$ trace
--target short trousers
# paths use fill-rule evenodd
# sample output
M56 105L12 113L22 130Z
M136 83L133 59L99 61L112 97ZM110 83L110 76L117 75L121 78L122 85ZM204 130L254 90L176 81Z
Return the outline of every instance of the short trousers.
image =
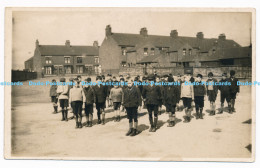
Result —
M119 110L121 105L121 102L113 102L114 111L115 110Z
M226 100L229 104L230 100L230 94L225 92L221 92L220 99L221 99L221 103L222 105L225 101Z
M72 103L71 101L74 115L78 116L82 116L82 108L83 102L81 101L73 101Z
M192 98L183 97L182 99L183 101L183 105L185 109L187 107L189 110L191 108Z
M208 93L208 100L211 102L215 102L216 100L216 96L217 96L214 90L209 90Z
M136 122L138 121L137 117L138 119L138 115L137 111L138 107L126 107L127 116L129 120L129 124L130 122L131 124L133 119L135 123Z
M148 113L150 113L154 112L154 115L157 115L158 113L158 105L148 104L146 104L147 109Z
M166 107L166 112L172 112L170 113L175 114L175 111L176 105L174 104L175 105L166 103L165 105Z
M89 116L89 114L93 114L93 104L86 104L85 102L85 112L86 116Z
M204 106L204 96L195 96L194 99L196 109L197 108L203 108Z
M236 99L236 94L238 93L230 93L230 99Z
M51 102L56 103L58 102L58 98L55 96L51 96Z
M99 109L105 109L106 107L106 106L105 102L101 102L103 103L96 103L96 107L97 111Z
M68 99L59 99L60 107L63 108L68 107L69 106Z

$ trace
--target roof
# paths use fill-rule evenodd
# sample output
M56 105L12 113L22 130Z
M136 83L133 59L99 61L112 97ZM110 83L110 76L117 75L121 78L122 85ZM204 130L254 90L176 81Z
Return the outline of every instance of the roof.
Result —
M206 38L200 39L196 37L191 37L179 36L175 38L171 37L172 36L153 35L149 35L145 36L138 34L118 33L114 33L110 36L117 42L118 45L123 46L131 46L136 47L138 44L142 43L146 43L148 42L152 44L156 47L169 47L171 52L172 51L176 51L177 50L185 44L189 44L191 47L195 48L199 48L202 52L206 52L210 50L213 46L225 47L226 48L241 47L240 45L233 40L228 39L224 40L220 40L216 38ZM135 51L136 48L131 50L131 51Z
M39 45L39 50L42 56L64 56L69 55L67 56L80 55L86 55L88 56L99 55L99 49L98 47L90 46L74 46L56 45Z
M238 48L227 48L220 50L216 51L216 55L217 55L219 59L225 59L234 58L232 59L241 58L251 58L252 56L252 48L250 47L240 47Z
M156 59L161 56L159 55L150 55L152 56L147 56L142 59L138 62L137 63L137 64L150 63L158 63L158 59L157 61Z
M25 62L33 60L33 56L31 57L25 61Z

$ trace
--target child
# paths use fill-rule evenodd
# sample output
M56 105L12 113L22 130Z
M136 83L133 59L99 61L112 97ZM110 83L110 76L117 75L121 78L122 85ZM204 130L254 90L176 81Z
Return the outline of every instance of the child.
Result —
M118 81L115 81L114 83L114 87L112 88L110 92L110 96L109 96L113 104L114 109L115 113L114 121L117 122L121 121L120 120L120 108L123 97L123 89L117 85L119 84Z
M230 78L229 80L231 84L230 89L230 93L229 91L230 95L231 108L231 112L235 112L235 107L234 109L235 104L235 100L237 95L238 92L239 94L240 88L238 84L237 86L238 80L239 79L235 78L235 72L236 71L232 70L230 72Z
M96 96L94 91L92 87L88 84L87 83L83 89L85 97L85 107L86 123L86 127L92 127L93 113L93 105L96 101ZM92 82L91 81L91 79L89 76L85 81L88 83Z
M56 114L57 112L58 107L57 102L58 102L57 93L57 86L56 81L54 78L52 81L52 85L50 89L50 93L51 101L53 104L54 111L53 114Z
M76 121L76 129L78 128L82 128L82 106L84 101L85 103L85 97L84 92L81 86L80 87L80 82L76 77L74 80L75 85L74 86L70 91L69 96L70 94L69 101L71 104L73 109L75 121Z
M107 75L108 79L106 81L107 84L105 85L107 92L107 99L106 99L108 107L112 106L112 104L109 98L110 92L110 90L113 88L112 81L113 83L112 76L113 75L109 74Z
M156 75L155 80L155 82L159 84L160 85L158 85L160 89L161 95L165 94L164 93L165 86L163 86L160 84L161 82L160 76L158 75ZM162 108L163 100L161 99L163 96L159 99L158 112L160 116L161 114Z
M66 80L65 78L61 78L60 81L63 84L59 85L58 84L57 90L57 94L59 95L58 97L60 105L60 106L62 109L62 120L60 121L68 121L67 114L68 116L68 111L67 109L69 104L68 101L68 86L69 85L65 84Z
M160 103L161 95L161 91L159 87L160 86L155 86L153 83L155 79L154 78L154 74L153 76L152 74L148 76L148 81L149 79L150 84L144 87L143 90L143 94L142 92L143 98L145 103L149 114L150 128L149 132L155 132L157 127L158 115L158 107ZM154 118L153 116L154 113Z
M207 92L208 98L210 102L210 113L211 117L213 115L215 115L215 101L217 96L218 90L218 85L216 85L217 81L217 80L213 78L213 74L214 73L210 72L208 74L207 86L206 84L207 88Z
M102 82L101 84L102 77L98 76L96 78L97 82L97 86L96 84L93 88L96 95L96 105L98 120L98 124L100 124L104 125L105 123L105 114L106 102L107 92L106 87L102 85ZM100 118L100 116L102 113L102 118Z
M141 97L139 93L138 92L138 88L133 86L133 82L134 81L130 80L128 81L127 82L128 86L123 91L123 99L122 103L125 108L126 109L129 122L129 130L126 134L126 136L134 136L138 134L139 132L137 129L138 121L138 117L137 110L139 105L140 108L141 104ZM134 125L133 123L134 121Z
M177 96L177 101L176 108L177 106L177 111L180 111L180 105L179 104L181 99L180 94L181 96L181 86L182 82L181 75L179 74L177 75L177 79L178 85L175 87L177 87L177 91L178 91L176 98Z
M202 80L203 76L200 74L198 74L197 77L196 84L194 86L194 99L196 111L196 119L203 119L202 110L203 112L204 102L204 97L206 94L206 88L204 84L203 84L201 80Z
M165 89L164 96L164 100L163 100L165 107L166 105L166 110L169 114L169 123L168 127L172 127L175 126L175 111L177 100L178 91L176 86L173 85L174 79L173 77L169 76L168 79L168 85Z
M228 112L231 113L231 109L230 96L230 87L227 83L230 81L227 78L227 74L225 73L222 74L222 78L219 82L220 84L218 88L219 88L220 92L220 96L221 106L218 114L222 114L223 112L225 99L227 101L228 105Z
M191 118L191 109L192 111L191 106L192 100L194 100L194 93L193 86L190 81L191 76L190 75L186 75L184 78L185 82L181 84L181 98L182 98L185 111L184 122L186 123L190 122Z

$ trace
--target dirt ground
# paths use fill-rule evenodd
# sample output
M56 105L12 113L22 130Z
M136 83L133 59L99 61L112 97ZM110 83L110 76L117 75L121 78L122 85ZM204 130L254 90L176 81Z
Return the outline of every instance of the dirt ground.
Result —
M64 122L60 121L62 113L52 114L53 110L52 104L49 97L49 86L28 86L28 82L24 82L24 86L12 86L12 156L17 158L21 157L32 158L67 159L96 160L206 160L231 160L235 158L251 158L251 153L247 146L251 144L251 123L242 123L251 119L251 89L247 86L242 86L236 101L236 113L230 114L226 112L212 116L208 116L209 103L206 98L205 104L203 120L196 120L194 117L190 123L183 123L183 119L184 111L176 113L177 119L177 123L175 127L167 127L168 114L164 113L159 116L158 130L154 133L149 132L149 124L147 111L144 108L139 114L138 122L141 133L134 137L128 137L124 135L128 130L128 121L124 112L120 113L123 119L119 122L112 121L113 113L112 108L106 108L106 116L107 120L105 125L95 125L91 128L84 127L81 129L75 129L75 121L71 120ZM220 106L220 96L218 95L216 103L218 109ZM94 110L94 122L96 122L96 110ZM40 81L45 81L51 79L40 79ZM69 112L69 118L73 114ZM193 114L196 112L194 108ZM85 117L82 121L85 122Z

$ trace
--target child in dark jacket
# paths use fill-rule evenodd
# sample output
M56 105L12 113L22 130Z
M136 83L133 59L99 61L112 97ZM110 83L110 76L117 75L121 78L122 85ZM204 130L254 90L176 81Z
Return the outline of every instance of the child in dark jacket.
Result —
M168 127L172 127L175 126L175 112L177 100L178 91L176 86L173 85L174 80L173 77L169 76L168 79L168 83L169 81L167 88L166 86L163 98L164 105L166 106L166 111L169 112L169 123Z
M215 103L218 91L218 85L216 85L217 81L217 80L213 78L213 73L211 72L209 72L208 76L208 80L206 81L207 83L207 92L208 98L210 102L210 115L215 115L215 107L216 107Z
M51 103L52 101L54 110L53 114L56 114L58 109L58 105L57 104L58 100L57 95L58 97L57 90L57 86L55 78L54 80L53 78L52 83L54 85L51 86L50 91Z
M134 136L138 134L140 132L137 130L138 120L138 106L140 107L142 103L141 101L141 97L139 91L137 87L133 86L133 81L131 80L129 80L127 81L128 87L123 90L123 99L122 103L125 108L126 109L129 122L129 130L126 134L126 136Z
M119 122L120 120L120 108L123 97L123 89L117 85L119 84L117 80L116 82L115 80L113 88L110 91L110 95L109 97L113 104L113 106L115 113L114 120L115 122Z
M92 127L93 113L93 105L96 101L96 97L93 87L88 84L86 84L83 89L85 97L85 103L84 101L85 107L86 123L86 127ZM91 81L91 79L89 76L85 81L88 83L92 82Z
M203 84L201 80L202 80L203 76L200 74L198 74L197 77L196 84L194 86L194 99L196 111L196 119L203 119L203 115L202 113L204 105L204 97L206 94L206 89L205 84Z
M240 88L238 84L237 86L238 80L239 79L235 78L235 72L236 71L232 70L230 72L230 78L229 80L231 84L230 87L230 93L229 91L230 95L231 107L231 112L235 112L235 107L234 109L235 103L235 102L237 94L238 93L240 92Z
M142 92L143 98L145 103L149 114L150 128L149 132L155 132L157 127L158 115L158 107L160 103L161 97L161 91L159 86L155 86L155 85L151 83L154 83L154 79L155 80L153 75L149 75L148 78L150 84L144 87L143 90L143 94ZM153 116L154 114L154 118Z
M177 78L178 85L176 86L178 93L176 97L177 97L177 102L176 107L177 111L180 111L181 110L180 106L181 96L181 87L182 81L180 73L179 75L178 73Z
M227 101L228 105L228 112L231 113L230 95L230 86L228 84L229 80L227 78L227 74L225 73L222 74L222 78L219 82L219 84L220 84L218 88L219 88L220 92L220 96L221 106L219 112L219 114L222 114L224 109L224 104L225 100Z
M105 111L106 105L107 91L106 87L101 83L102 77L98 76L96 78L97 82L97 86L96 84L93 88L95 92L96 98L96 105L98 120L98 124L100 124L104 125L105 123ZM101 115L102 113L102 117Z

